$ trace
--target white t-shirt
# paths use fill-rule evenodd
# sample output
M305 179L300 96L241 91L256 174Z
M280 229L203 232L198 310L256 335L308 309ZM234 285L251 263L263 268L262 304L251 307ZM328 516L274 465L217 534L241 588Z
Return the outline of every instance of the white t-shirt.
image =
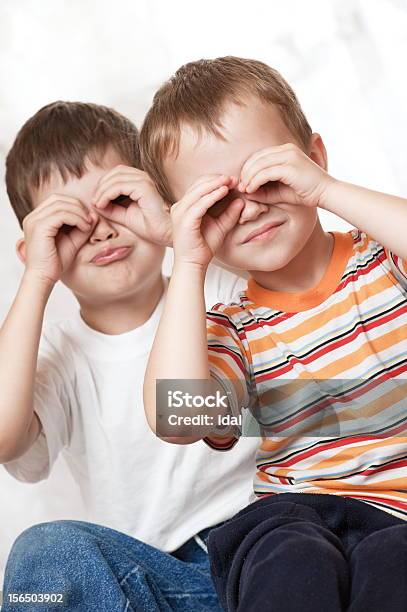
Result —
M35 390L35 408L44 428L34 445L21 457L4 467L19 480L32 483L46 478L58 455L62 453L81 491L88 513L84 519L116 529L166 551L174 550L200 530L225 520L247 504L251 493L255 451L258 443L256 439L244 439L231 451L221 454L209 448L202 442L184 446L163 442L152 433L145 419L142 396L143 380L148 357L163 306L164 295L149 320L134 330L118 335L106 335L88 327L77 312L76 318L45 324L41 341ZM208 308L218 301L229 303L236 292L245 288L247 282L213 265L208 273L205 298Z

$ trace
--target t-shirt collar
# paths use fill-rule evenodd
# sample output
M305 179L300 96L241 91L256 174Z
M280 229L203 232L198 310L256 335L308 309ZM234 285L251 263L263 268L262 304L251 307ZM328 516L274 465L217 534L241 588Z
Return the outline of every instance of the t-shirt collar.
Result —
M77 343L80 351L99 361L110 362L124 361L130 358L135 358L144 355L150 351L151 347L161 314L163 309L164 301L168 286L168 278L163 277L164 291L154 310L150 316L143 324L136 328L127 332L112 335L103 333L92 328L83 320L78 309L75 315L70 322L71 332L72 336Z
M268 290L260 285L252 278L248 281L247 298L258 305L271 307L284 312L296 312L305 311L315 307L322 303L337 289L352 252L353 246L353 240L351 232L342 232L335 231L330 232L334 238L334 245L330 261L322 278L317 285L303 292L293 293Z

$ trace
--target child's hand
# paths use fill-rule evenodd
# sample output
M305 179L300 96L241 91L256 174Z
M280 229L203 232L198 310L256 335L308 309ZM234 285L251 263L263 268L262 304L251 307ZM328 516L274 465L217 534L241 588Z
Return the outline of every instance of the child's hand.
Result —
M23 225L25 240L25 261L26 271L34 273L42 281L50 285L55 284L72 263L78 251L88 241L96 220L96 213L89 213L88 209L77 199L66 196L61 196L54 194L48 198L24 218Z
M111 220L127 227L132 231L151 242L163 245L171 245L171 224L168 205L159 194L153 182L145 171L134 168L120 165L106 174L101 180L92 202L96 209L101 210L103 215ZM120 198L121 202L114 202Z
M242 168L238 189L242 192L246 192L248 199L255 199L266 204L289 203L314 207L322 205L328 185L335 180L326 171L313 161L297 146L293 144L286 144L260 150L249 157Z
M213 206L227 195L230 190L236 188L237 178L221 175L206 175L198 179L190 188L181 200L171 207L171 217L175 260L195 264L206 267L210 262L223 242L227 234L238 221L244 202L239 198L231 201L218 216L214 217L207 213Z

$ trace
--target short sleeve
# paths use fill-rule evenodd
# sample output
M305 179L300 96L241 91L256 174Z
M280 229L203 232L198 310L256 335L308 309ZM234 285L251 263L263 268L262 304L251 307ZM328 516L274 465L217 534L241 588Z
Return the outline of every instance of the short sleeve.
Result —
M240 309L236 306L225 306L217 303L207 314L207 337L209 362L211 375L220 385L229 398L232 416L241 418L242 410L249 407L253 397L251 378L251 363L249 349L243 328L233 317L233 312ZM212 438L204 440L215 450L228 450L236 443L237 439L226 441L222 441Z
M69 444L70 432L69 403L64 383L61 356L47 340L42 339L37 366L34 394L34 410L42 424L42 429L37 439L24 455L13 461L5 464L5 468L13 477L24 482L37 482L47 478L53 465L62 449Z
M388 261L389 261L390 267L393 274L403 287L407 289L407 260L404 260L396 255L390 251L385 249Z
M235 300L239 293L247 288L247 279L240 276L233 272L233 270L228 270L216 264L216 259L215 263L211 263L208 268L205 280L205 301L207 310L211 309L214 305L220 303L229 304Z

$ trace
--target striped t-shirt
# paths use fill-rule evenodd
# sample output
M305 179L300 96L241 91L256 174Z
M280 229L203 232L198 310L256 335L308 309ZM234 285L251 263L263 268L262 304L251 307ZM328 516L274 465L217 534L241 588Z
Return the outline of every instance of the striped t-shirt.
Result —
M318 286L300 294L269 291L250 279L247 290L240 293L237 302L229 305L217 304L207 314L208 349L212 376L220 380L231 398L233 411L254 414L261 441L257 454L254 490L257 496L287 492L327 493L353 497L404 518L407 514L407 398L407 264L360 230L355 229L346 233L332 232L335 240L330 262Z

